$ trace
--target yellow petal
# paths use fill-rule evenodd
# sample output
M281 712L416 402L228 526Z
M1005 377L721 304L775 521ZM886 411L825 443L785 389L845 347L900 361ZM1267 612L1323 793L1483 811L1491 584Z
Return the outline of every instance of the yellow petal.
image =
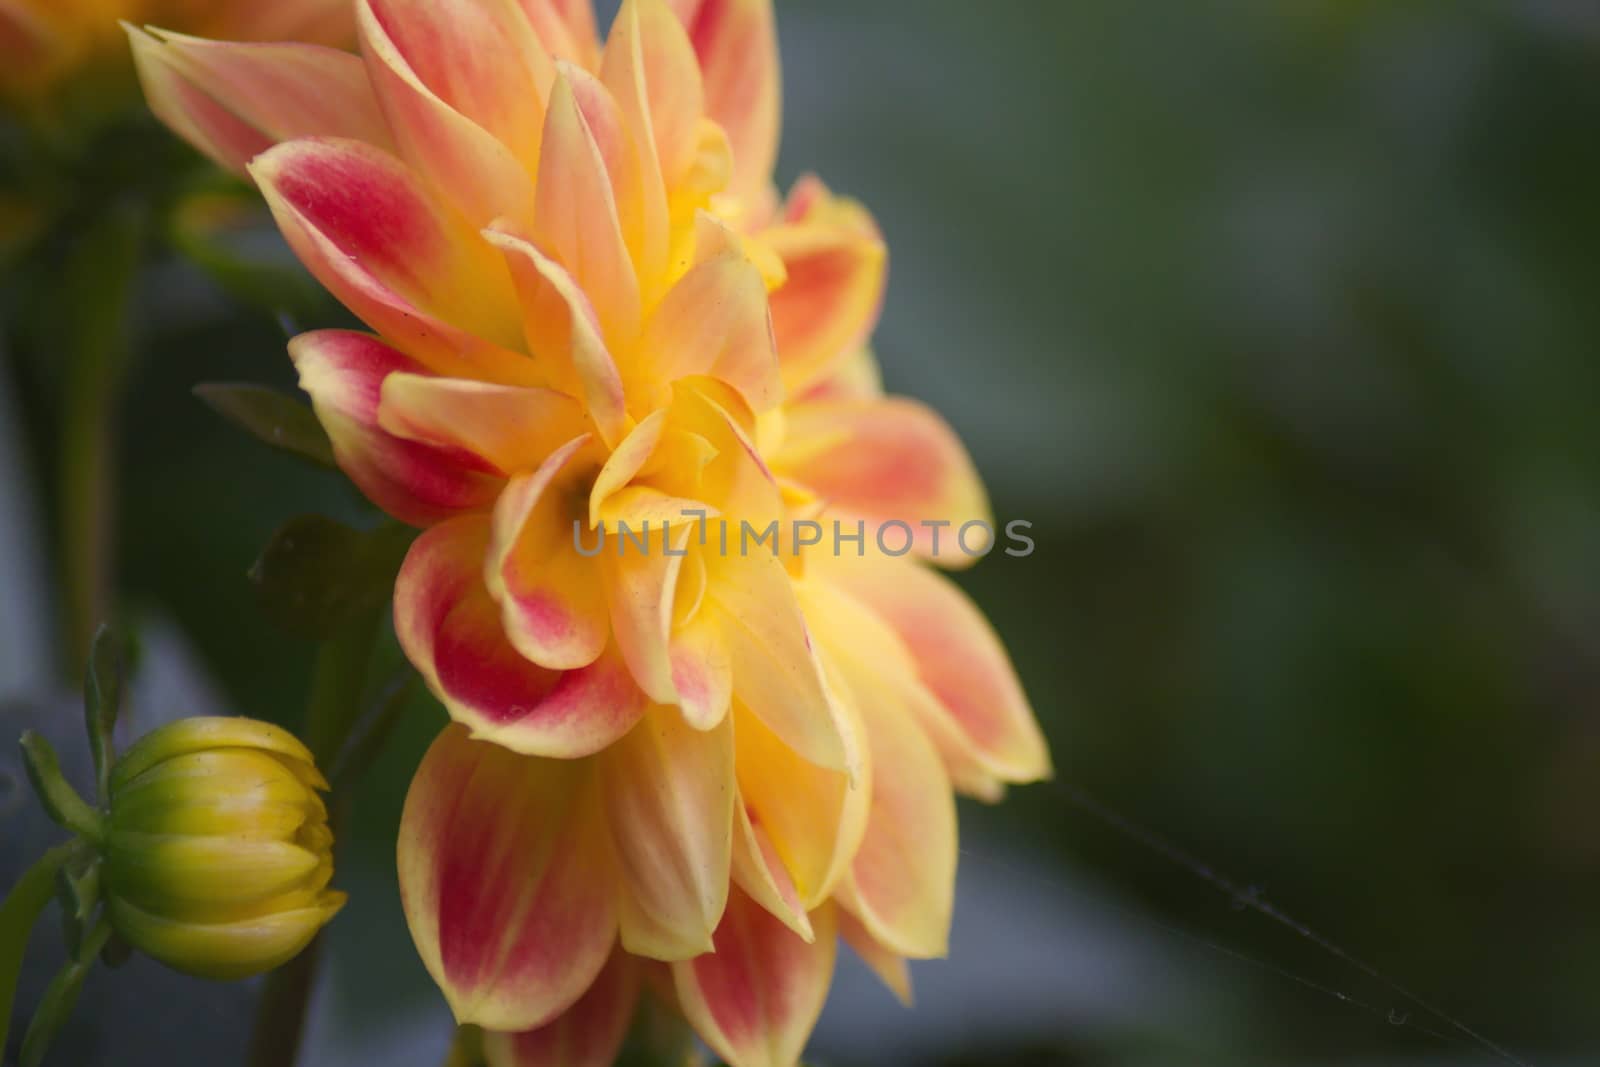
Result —
M708 733L692 729L675 710L659 706L651 709L629 734L601 755L602 785L607 817L627 892L647 921L634 925L624 910L621 932L623 946L632 953L662 960L687 959L711 950L711 937L722 915L728 892L734 795L734 748L731 720Z
M736 703L734 714L738 785L751 820L771 843L806 910L828 898L845 874L865 832L870 796L870 775L864 764L854 784L846 773L821 767L800 757L749 711ZM853 748L859 741L850 733L847 741Z

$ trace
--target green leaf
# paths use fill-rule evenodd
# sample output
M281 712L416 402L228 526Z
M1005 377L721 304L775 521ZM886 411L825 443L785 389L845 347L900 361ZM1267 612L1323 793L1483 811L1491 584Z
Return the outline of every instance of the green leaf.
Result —
M111 627L103 624L94 637L85 683L85 705L86 725L101 803L108 802L111 765L115 757L113 732L120 708L123 671L120 645Z
M54 847L24 873L0 905L0 1052L5 1049L12 1012L12 1006L29 935L43 909L52 897L56 873L77 848L75 842Z
M103 834L103 819L99 812L87 804L65 778L60 769L59 761L53 749L43 737L30 730L23 733L21 740L24 766L34 790L50 818L59 825L92 840L99 840Z
M108 921L102 920L74 958L59 971L46 990L34 1014L24 1038L21 1057L22 1067L40 1067L51 1042L68 1020L75 1006L84 981L95 959L108 940L111 931Z
M323 516L305 515L290 520L276 532L249 574L262 609L275 623L292 634L320 640L330 638L356 620L380 610L392 595L394 579L416 532L393 524L370 532L359 531Z
M219 414L270 446L286 452L314 465L329 469L337 468L329 438L309 406L289 394L263 386L244 383L208 383L195 386L193 393Z

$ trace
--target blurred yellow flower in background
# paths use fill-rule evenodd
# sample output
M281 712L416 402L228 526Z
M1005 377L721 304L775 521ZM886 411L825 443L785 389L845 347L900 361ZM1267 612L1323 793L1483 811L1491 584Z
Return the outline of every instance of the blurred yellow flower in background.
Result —
M237 41L308 40L338 45L353 40L349 0L64 0L0 0L0 98L47 91L80 70L101 66L126 67L118 21L153 22L179 29Z

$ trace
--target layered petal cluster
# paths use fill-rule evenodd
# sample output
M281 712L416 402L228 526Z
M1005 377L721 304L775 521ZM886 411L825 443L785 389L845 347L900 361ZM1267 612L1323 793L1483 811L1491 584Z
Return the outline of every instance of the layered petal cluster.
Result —
M175 0L0 0L0 98L47 89L73 72L96 61L121 58L116 50L120 35L118 21L155 22L165 26L235 41L301 40L342 46L354 39L349 0Z
M886 248L868 212L809 178L780 200L770 182L778 140L779 82L771 0L627 0L602 40L587 0L355 0L360 56L300 45L238 46L145 29L131 34L142 79L156 113L205 153L254 179L299 258L370 330L305 333L289 349L343 469L388 514L423 528L396 582L395 625L403 649L454 719L416 772L397 849L405 909L421 956L460 1020L487 1027L493 1064L609 1064L644 988L668 1000L733 1067L795 1064L822 1006L841 937L907 997L906 960L944 954L956 869L955 791L986 798L1049 773L1048 753L1004 649L974 605L930 564L966 563L952 531L989 522L987 501L967 453L941 418L913 400L883 396L867 345L883 296ZM799 522L850 532L850 544L795 535ZM889 550L879 535L893 524L907 534Z

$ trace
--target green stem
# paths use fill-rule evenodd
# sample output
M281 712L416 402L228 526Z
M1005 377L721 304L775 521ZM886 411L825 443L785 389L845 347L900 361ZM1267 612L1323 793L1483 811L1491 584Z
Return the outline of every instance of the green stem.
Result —
M321 645L316 662L302 735L320 766L325 766L337 755L359 714L369 664L380 627L381 614L374 614L355 623ZM257 1012L248 1061L250 1067L292 1067L298 1055L311 992L314 986L323 936L319 935L300 955L268 976ZM336 843L341 839L347 798L335 794L330 805L330 819Z
M117 410L126 363L128 312L143 240L141 221L131 212L114 212L84 238L81 250L67 263L62 280L65 298L67 377L61 426L59 479L61 565L66 596L65 614L68 676L80 676L95 632L107 614L111 599L115 492L113 451Z
M462 1025L457 1027L443 1067L480 1067L483 1063L483 1036L480 1028L472 1025Z
M25 1034L21 1052L21 1067L41 1067L50 1044L68 1021L75 1007L85 979L112 935L109 919L102 918L80 947L80 952L60 970L46 989Z
M316 661L311 694L303 727L303 738L320 766L328 767L338 755L350 731L360 715L368 668L380 628L381 615L375 613L353 623L321 645Z
M56 874L78 846L75 841L53 847L22 875L0 906L0 1051L5 1048L15 994L29 934L44 908L54 894Z
M318 934L298 956L268 976L259 1004L247 1061L250 1067L292 1067L298 1058L309 1001L309 994L314 985L324 935Z

